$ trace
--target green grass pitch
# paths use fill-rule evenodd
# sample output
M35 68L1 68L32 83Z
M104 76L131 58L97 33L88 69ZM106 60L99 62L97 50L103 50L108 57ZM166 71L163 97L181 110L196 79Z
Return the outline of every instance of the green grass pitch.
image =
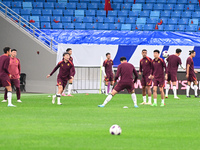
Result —
M174 100L171 94L167 100L165 100L166 106L162 108L160 106L160 96L158 96L158 107L145 106L141 106L137 109L133 107L133 103L130 95L126 94L120 94L115 96L108 104L105 108L98 108L97 105L102 103L106 97L105 95L93 94L86 95L84 94L75 94L74 97L61 97L62 107L51 103L51 98L46 94L22 94L21 100L24 102L20 104L16 102L15 94L13 94L13 103L18 106L15 108L8 108L6 103L0 103L0 150L14 150L18 149L23 150L30 150L35 149L40 150L66 149L73 150L114 150L131 150L129 149L139 150L200 150L200 99L193 97L189 99L182 95L180 100ZM117 124L121 126L122 130L122 134L119 136L109 135L109 129L112 124ZM142 101L142 96L137 94L138 104ZM0 94L0 99L3 100L3 94ZM128 106L128 109L123 109L123 106Z

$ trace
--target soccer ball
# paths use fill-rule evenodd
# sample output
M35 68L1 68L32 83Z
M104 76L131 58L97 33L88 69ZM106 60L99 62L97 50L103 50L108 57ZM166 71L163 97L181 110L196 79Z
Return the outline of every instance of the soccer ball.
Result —
M167 51L163 51L162 56L165 58L169 57L169 52Z
M110 134L113 135L120 135L122 131L120 126L118 125L112 125L110 128Z

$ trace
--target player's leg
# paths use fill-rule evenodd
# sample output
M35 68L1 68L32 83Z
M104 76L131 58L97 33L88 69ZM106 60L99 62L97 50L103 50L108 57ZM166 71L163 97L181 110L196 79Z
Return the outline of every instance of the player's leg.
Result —
M12 82L16 88L17 102L21 102L19 103L23 102L20 100L21 95L20 84L20 80L18 79L12 79Z
M114 88L111 93L111 94L108 95L102 105L98 105L98 107L103 107L111 100L114 95L118 93Z
M7 92L8 90L7 95L8 103L8 107L16 107L16 106L12 104L12 89L11 85L7 86L6 85Z
M186 88L186 97L190 98L192 96L189 95L191 83L189 80Z
M3 102L7 102L7 92L8 92L6 88L5 87L4 99L4 100L1 101Z
M108 95L108 82L106 78L105 81L105 95Z
M58 105L62 105L62 103L60 101L61 95L63 91L63 86L62 85L58 85L58 91L56 95L57 99L57 103Z
M143 102L139 104L143 105L146 104L146 86L142 86L142 90Z
M111 93L113 89L114 83L114 81L110 81L110 84L109 93Z
M179 99L179 97L177 95L176 82L177 81L173 81L172 83L173 85L173 89L174 97L175 99Z
M157 85L154 84L153 89L153 93L154 103L150 106L157 106Z
M197 80L195 80L194 83L194 94L197 99L199 97L198 93Z
M159 87L160 92L161 96L161 105L159 105L163 107L164 105L164 90L163 86L161 87Z
M68 96L65 94L65 90L66 86L63 90L62 96Z
M168 98L168 93L170 88L171 82L169 80L166 85L165 98ZM168 76L168 78L169 78L169 77Z
M133 101L135 109L136 108L138 108L137 101L137 99L134 89L131 91L131 97Z
M71 93L72 87L73 79L70 79L69 81L68 88L68 92L67 96L72 96Z
M151 86L149 85L147 86L146 87L148 94L148 104L147 102L148 105L152 105L151 98L152 93L151 90Z

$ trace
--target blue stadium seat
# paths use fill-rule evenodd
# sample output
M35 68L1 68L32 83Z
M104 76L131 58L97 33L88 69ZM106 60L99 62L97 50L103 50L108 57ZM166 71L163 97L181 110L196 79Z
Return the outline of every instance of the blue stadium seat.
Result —
M125 17L119 17L117 18L116 16L115 20L115 24L122 24L123 23L124 25L125 21Z
M82 23L83 21L83 17L72 17L72 22L75 23Z
M158 23L158 19L156 18L147 18L147 24L154 24Z
M79 2L84 3L89 3L91 1L89 0L82 0Z
M176 0L168 0L167 3L172 4L176 4L177 3Z
M97 10L97 16L107 17L106 16L106 11L104 10Z
M196 0L188 0L188 3L191 4L197 4L199 2Z
M171 13L171 17L174 18L176 17L179 18L181 17L181 11L175 11Z
M80 1L78 0L67 0L70 2L74 2L78 3Z
M124 0L124 3L127 4L129 3L132 4L134 3L134 0ZM138 4L138 1L137 2Z
M12 8L22 8L22 6L21 2L12 2Z
M55 3L55 9L65 9L66 8L66 4L64 3Z
M74 10L64 10L64 16L74 16Z
M178 24L181 25L188 25L189 19L187 18L181 18L180 20L179 18Z
M142 9L142 4L133 4L132 6L132 10L135 11L141 11Z
M59 16L51 16L51 22L58 23L62 22L61 21L61 17Z
M164 25L164 30L167 31L174 31L175 27L176 26L169 24L171 25Z
M95 17L94 20L95 23L103 23L104 21L104 17Z
M43 9L42 12L43 16L52 16L52 10L50 9Z
M41 10L39 9L32 9L31 12L32 15L35 16L41 16Z
M118 4L111 4L111 6L113 9L114 10L120 10L121 8L121 4L117 3Z
M192 14L191 11L186 11L181 13L183 14L181 16L185 18L191 18Z
M74 24L72 23L63 23L63 28L65 29L74 30Z
M121 27L121 31L131 31L131 24L122 24Z
M8 7L11 7L11 2L3 1L2 3Z
M67 0L58 0L58 3L67 3L69 1Z
M109 24L109 30L120 30L121 28L121 24Z
M79 9L86 10L87 8L87 3L77 3L77 9Z
M83 11L85 10L75 10L75 17L84 17L85 12Z
M24 2L22 3L23 7L23 8L28 9L32 9L32 2Z
M171 15L171 11L162 11L161 14L161 18L169 18Z
M114 23L114 19L116 18L113 17L107 17L104 19L104 23Z
M153 4L143 4L143 10L153 10Z
M151 11L150 14L150 18L159 18L160 16L160 11Z
M29 15L30 17L31 11L30 9L29 9L21 9L21 15Z
M63 24L61 23L52 23L51 25L52 29L63 29Z
M88 3L88 10L97 10L98 8L98 4L96 3Z
M156 0L146 0L146 3L156 3Z
M95 23L86 23L86 29L91 30L96 30L97 28L97 24Z
M199 20L197 19L189 19L189 25L198 25Z
M192 18L200 18L200 11L195 11L197 12L192 12Z
M143 29L144 25L132 25L132 30L135 31L143 31Z
M56 3L58 1L56 0L46 0L46 2L52 2Z
M30 20L30 16L24 15L26 16L22 15L21 16L21 17L28 21Z
M146 24L146 18L137 18L136 24Z
M41 29L40 28L40 23L38 22L34 22L36 23L30 23L37 28Z
M105 24L107 23L103 24L99 23L97 26L97 29L100 30L108 30L108 25L110 24Z
M163 4L154 4L153 8L154 6L154 10L158 10L159 11L163 10Z
M15 11L14 12L20 15L22 13L20 11L22 10L18 8L15 8L11 10ZM13 14L12 12L11 14Z
M123 11L118 11L118 17L127 17L128 15L128 11L126 10L121 10Z
M176 26L175 27L176 32L177 31L184 32L185 30L185 25L178 25Z
M76 9L76 3L67 3L66 6L67 9L74 9L72 10Z
M153 31L154 29L154 25L152 24L148 24L144 25L144 26L143 30L146 31Z
M136 22L136 18L132 17L127 18L125 20L126 24L135 24Z
M104 10L105 4L103 3L99 3L98 6L99 11L100 10Z
M200 32L200 26L197 27L197 32Z
M163 31L164 29L164 25L158 25L158 29L159 31Z
M95 10L86 10L86 16L95 16L96 14Z
M164 24L168 24L168 18L162 18L157 21L160 22L161 19L163 23Z
M129 11L129 17L138 17L139 15L139 11Z
M53 10L53 16L63 16L63 11L60 9L57 9Z
M189 0L177 0L177 4L187 4L188 2L187 1Z
M184 9L184 4L177 4L176 6L175 4L174 10L179 11L183 11Z
M164 10L174 10L174 4L165 4L164 6Z
M39 16L30 16L30 20L34 20L35 22L39 22L40 20Z
M126 4L121 4L121 10L131 10L131 7L132 5L128 3L124 3Z
M197 26L192 25L188 25L188 27L187 25L185 31L188 32L196 32L197 30Z
M145 0L137 0L137 2L135 3L140 4L144 4L145 2Z
M40 21L43 22L50 22L50 16L40 16Z
M157 0L157 3L160 4L166 4L167 2L167 0Z
M92 17L84 17L83 19L83 23L93 23L94 18Z
M178 21L178 18L169 18L168 20L168 24L170 24L177 25Z
M150 13L149 11L141 11L140 13L140 17L149 17Z
M85 23L75 23L75 29L81 30L85 30L86 26L85 28Z
M113 3L123 3L123 0L112 0Z
M72 18L70 17L72 16L63 16L62 18L61 16L62 23L71 23Z
M111 17L116 17L118 12L119 11L115 10L113 11L108 11L108 16Z
M185 5L185 11L194 11L195 9L194 5L188 4L190 5Z
M43 2L33 2L33 8L36 9L43 9Z
M44 4L44 8L47 9L54 9L54 3L52 2L47 2L45 3Z

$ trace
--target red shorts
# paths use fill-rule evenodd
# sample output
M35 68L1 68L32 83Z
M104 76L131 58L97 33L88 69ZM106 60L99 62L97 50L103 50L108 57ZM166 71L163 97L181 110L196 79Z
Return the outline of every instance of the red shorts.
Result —
M0 87L2 87L11 86L11 82L9 76L8 75L6 76L1 76L0 79Z
M130 94L134 89L134 83L132 82L126 83L118 82L116 86L115 85L114 90L117 90L115 91L120 92L122 90L127 89L127 90Z
M112 72L111 74L106 74L105 82L106 80L106 82L110 81L114 81L114 77Z
M20 79L10 79L12 86L13 84L16 88L20 88Z
M141 82L142 86L151 86L152 84L152 80L148 78L150 76L142 76L142 78Z
M189 74L189 78L188 76L187 81L192 82L197 80L196 75L194 74Z
M168 77L167 81L176 82L177 80L177 72L168 72Z
M68 79L57 78L57 86L61 85L62 87L63 85L63 90L66 86L68 81Z
M165 87L163 86L165 86L165 82L164 77L162 78L154 78L153 84L154 82L153 86Z

